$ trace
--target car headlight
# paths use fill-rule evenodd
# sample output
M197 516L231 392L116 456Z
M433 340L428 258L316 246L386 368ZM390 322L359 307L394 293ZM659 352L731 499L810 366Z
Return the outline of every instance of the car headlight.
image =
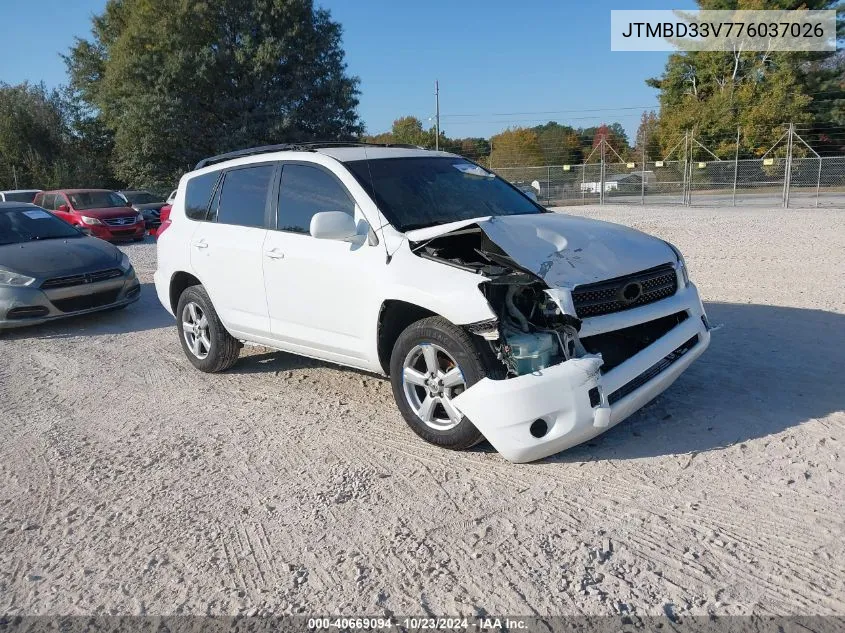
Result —
M136 217L136 221L139 222L144 222L145 220L145 219L143 215L144 214L138 213Z
M2 268L0 268L0 286L15 287L23 287L31 285L35 280L34 278L24 275Z
M126 253L122 253L120 264L120 269L124 272L126 272L132 268L132 265L130 259Z
M672 244L667 241L665 241L668 247L675 253L679 267L681 271L684 284L684 286L689 286L689 275L685 260L681 252Z
M89 225L102 225L102 223L99 219L92 217L85 216L81 216L81 220L84 224Z

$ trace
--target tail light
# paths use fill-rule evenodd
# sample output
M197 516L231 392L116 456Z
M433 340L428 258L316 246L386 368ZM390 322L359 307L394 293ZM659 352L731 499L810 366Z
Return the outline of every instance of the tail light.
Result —
M163 233L172 223L170 216L172 205L166 205L161 208L160 213L160 217L161 223L155 232L154 236L158 239Z

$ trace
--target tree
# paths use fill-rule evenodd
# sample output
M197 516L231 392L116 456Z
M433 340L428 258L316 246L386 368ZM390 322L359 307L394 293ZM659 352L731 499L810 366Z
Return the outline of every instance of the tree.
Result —
M548 123L537 126L532 129L537 133L545 165L551 165L572 164L581 162L582 156L580 140L578 134L572 127L558 123L550 120Z
M638 128L636 140L636 145L632 153L634 160L642 161L643 151L645 151L646 160L658 160L662 157L661 150L659 123L659 119L657 115L653 110L642 114L640 124Z
M543 164L543 155L541 150L537 133L533 129L517 127L508 129L501 133L491 138L491 146L490 167L538 166Z
M734 151L737 127L742 128L741 153L761 156L779 139L787 122L801 123L813 128L824 122L829 125L845 125L845 115L840 102L819 93L829 89L840 99L845 95L842 77L845 72L845 57L836 53L762 52L748 51L679 52L670 56L662 77L647 80L648 85L659 89L661 146L664 152L689 130L694 130L696 137L718 155L729 155ZM766 3L765 9L821 9L836 8L836 0L773 0ZM697 0L701 9L760 9L758 0ZM840 19L839 28L841 36L843 24Z
M35 85L25 83L13 86L0 83L0 189L15 188L39 188L55 186L63 183L62 173L66 167L62 161L64 153L65 133L60 96L56 91L48 92L43 84Z
M430 139L433 147L434 142L433 133L430 135L425 132L421 121L415 117L411 116L405 116L394 121L391 132L393 143L426 146Z
M94 17L91 39L78 39L66 58L72 88L114 137L113 158L117 175L133 186L170 189L181 174L204 156L256 145L296 141L346 139L363 131L356 113L359 79L347 75L341 43L341 28L324 9L315 9L311 0L198 0L187 3L175 0L108 0L104 12Z

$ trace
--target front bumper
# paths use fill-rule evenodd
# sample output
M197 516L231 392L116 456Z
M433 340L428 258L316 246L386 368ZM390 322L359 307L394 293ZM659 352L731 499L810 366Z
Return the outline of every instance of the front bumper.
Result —
M140 296L140 285L133 268L122 276L111 280L62 288L43 290L37 287L0 287L0 330L39 324L63 318L87 314L119 307L130 304L138 300Z
M589 356L570 360L534 373L504 380L483 379L455 398L452 403L463 415L467 416L497 451L511 462L528 462L548 456L591 439L627 418L669 387L690 364L703 353L709 344L710 336L705 313L695 286L691 284L674 295L662 301L608 316L618 321L621 327L635 323L644 323L684 309L689 317L641 351L606 373L601 373L601 357ZM531 427L539 419L547 431L540 437L532 436ZM583 329L595 329L595 325L588 327L589 322L608 317L585 320Z
M108 241L143 238L146 233L145 222L139 222L132 225L119 226L99 225L84 225L82 228L84 232L92 236Z

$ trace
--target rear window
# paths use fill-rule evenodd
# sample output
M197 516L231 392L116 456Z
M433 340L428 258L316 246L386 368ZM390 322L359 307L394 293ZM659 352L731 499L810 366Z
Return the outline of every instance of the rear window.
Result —
M220 175L220 171L215 171L191 178L187 182L185 196L185 213L188 218L194 220L205 220L213 189Z
M126 206L125 200L115 192L107 191L85 191L67 194L75 210L84 210L120 207ZM61 205L61 202L56 203Z
M148 192L140 191L142 192L124 192L123 195L128 201L134 204L148 204L162 202L161 197Z
M31 203L34 199L37 193L38 192L6 192L4 195L6 201L11 202L20 202Z
M271 185L275 168L272 164L238 169L226 172L223 182L217 212L217 223L253 227L264 227L268 193Z

